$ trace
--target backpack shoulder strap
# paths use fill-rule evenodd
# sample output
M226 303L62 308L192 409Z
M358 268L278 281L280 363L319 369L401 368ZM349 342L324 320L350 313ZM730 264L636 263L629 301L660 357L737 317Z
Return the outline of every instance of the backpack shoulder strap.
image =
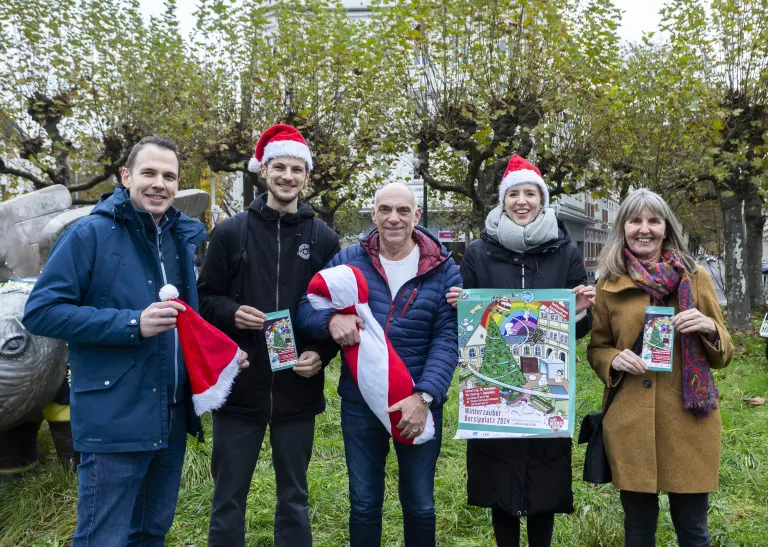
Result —
M307 231L310 235L309 241L310 259L313 271L315 272L321 270L325 265L324 261L325 257L325 249L323 248L322 241L319 240L321 230L325 224L322 220L314 216L311 221L312 223L311 229Z
M245 276L242 272L244 269L243 265L247 266L248 262L248 257L246 248L247 242L247 231L248 210L236 214L233 218L233 230L235 234L240 233L239 244L238 248L229 257L229 262L230 284L233 300L239 303L242 294Z

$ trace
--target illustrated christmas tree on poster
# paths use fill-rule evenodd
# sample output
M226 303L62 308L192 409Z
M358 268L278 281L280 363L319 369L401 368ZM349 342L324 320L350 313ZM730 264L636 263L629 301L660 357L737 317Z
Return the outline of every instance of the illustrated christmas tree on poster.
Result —
M297 358L297 351L294 342L293 332L289 310L281 310L276 312L267 313L264 325L264 333L266 340L268 353L272 370L275 371L291 368L296 364Z
M673 345L674 341L674 328L671 321L674 314L674 308L670 307L647 306L646 310L643 337L642 358L648 366L648 370L659 372L672 372Z
M575 361L575 299L569 290L520 291L474 290L462 291L459 299L458 318L460 361L460 408L457 438L478 438L516 436L573 436Z

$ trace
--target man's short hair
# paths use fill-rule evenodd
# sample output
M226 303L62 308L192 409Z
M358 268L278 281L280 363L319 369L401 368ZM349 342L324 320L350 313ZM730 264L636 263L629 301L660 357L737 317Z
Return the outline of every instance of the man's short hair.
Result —
M396 182L392 182L383 185L376 190L374 197L374 208L378 201L379 196L382 191L388 187L396 184L401 186L408 190L412 197L413 201L413 210L414 214L419 207L416 196L412 189L407 184Z
M128 171L132 170L139 152L148 145L153 145L168 150L173 151L178 162L179 172L181 162L179 150L174 141L167 137L155 136L154 135L142 138L136 145L134 145L126 161L125 166Z

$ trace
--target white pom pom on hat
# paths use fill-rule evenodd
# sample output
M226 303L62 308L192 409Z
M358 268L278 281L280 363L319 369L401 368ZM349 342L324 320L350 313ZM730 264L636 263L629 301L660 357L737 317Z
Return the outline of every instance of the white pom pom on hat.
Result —
M192 392L192 400L196 414L201 415L205 412L220 408L226 401L235 378L240 370L239 363L242 353L235 342L200 316L187 304L182 302L186 309L177 314L177 327L178 339L182 350ZM167 284L159 290L159 297L164 301L179 298L179 292L175 286Z
M159 293L159 297L161 301L165 301L179 298L179 291L174 285L170 284L166 284L160 289Z

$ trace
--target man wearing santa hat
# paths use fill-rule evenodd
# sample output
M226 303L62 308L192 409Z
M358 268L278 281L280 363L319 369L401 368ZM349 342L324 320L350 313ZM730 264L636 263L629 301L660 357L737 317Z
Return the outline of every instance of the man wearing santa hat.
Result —
M248 169L260 172L267 184L267 193L257 197L246 211L220 223L213 232L198 281L202 316L232 338L251 356L251 366L236 377L228 402L213 416L213 450L211 467L215 485L209 527L209 546L235 547L244 545L246 500L264 436L269 428L277 492L274 531L275 547L309 547L312 543L308 498L307 471L313 446L315 416L325 409L323 368L339 349L332 341L310 343L297 332L298 363L291 369L272 371L263 328L266 313L287 310L292 316L311 279L339 250L338 235L323 222L315 217L312 207L298 198L309 179L313 163L309 147L300 132L291 126L278 124L265 131L258 141Z
M381 354L372 356L362 347L359 329L366 328L363 318L328 307L315 309L309 298L302 299L297 314L298 329L317 340L331 339L346 347L361 345L359 351L367 353L356 363L349 362L346 350L338 390L341 397L341 422L349 479L350 516L349 523L351 547L373 547L381 545L386 456L390 449L391 428L380 419L381 409L376 403L382 395L392 404L385 412L400 413L401 419L392 425L404 439L393 443L399 466L399 499L403 513L405 545L425 547L435 546L434 474L441 446L442 410L458 359L458 344L455 311L442 296L452 286L461 284L459 271L449 253L430 232L418 225L421 214L412 191L404 184L392 183L376 191L371 216L376 226L359 244L346 247L329 263L329 268L344 265L357 268L366 281L367 305L382 334L408 370L408 394L405 398L393 397L391 387L384 384L393 380L393 369L372 378L362 367L392 360L386 344L379 344ZM332 293L338 286L327 268L329 289ZM419 442L426 433L429 440Z
M187 309L177 301L160 301L159 289L171 282L190 308L198 306L192 252L207 236L204 226L171 206L178 189L180 164L177 146L167 138L147 137L134 146L121 173L123 186L101 200L87 216L73 225L57 240L25 306L24 327L35 334L68 341L71 376L70 410L74 449L80 452L78 518L72 546L161 545L173 521L183 465L187 432L202 441L202 425L194 412L189 378L176 330L177 316ZM238 363L247 367L244 356Z

